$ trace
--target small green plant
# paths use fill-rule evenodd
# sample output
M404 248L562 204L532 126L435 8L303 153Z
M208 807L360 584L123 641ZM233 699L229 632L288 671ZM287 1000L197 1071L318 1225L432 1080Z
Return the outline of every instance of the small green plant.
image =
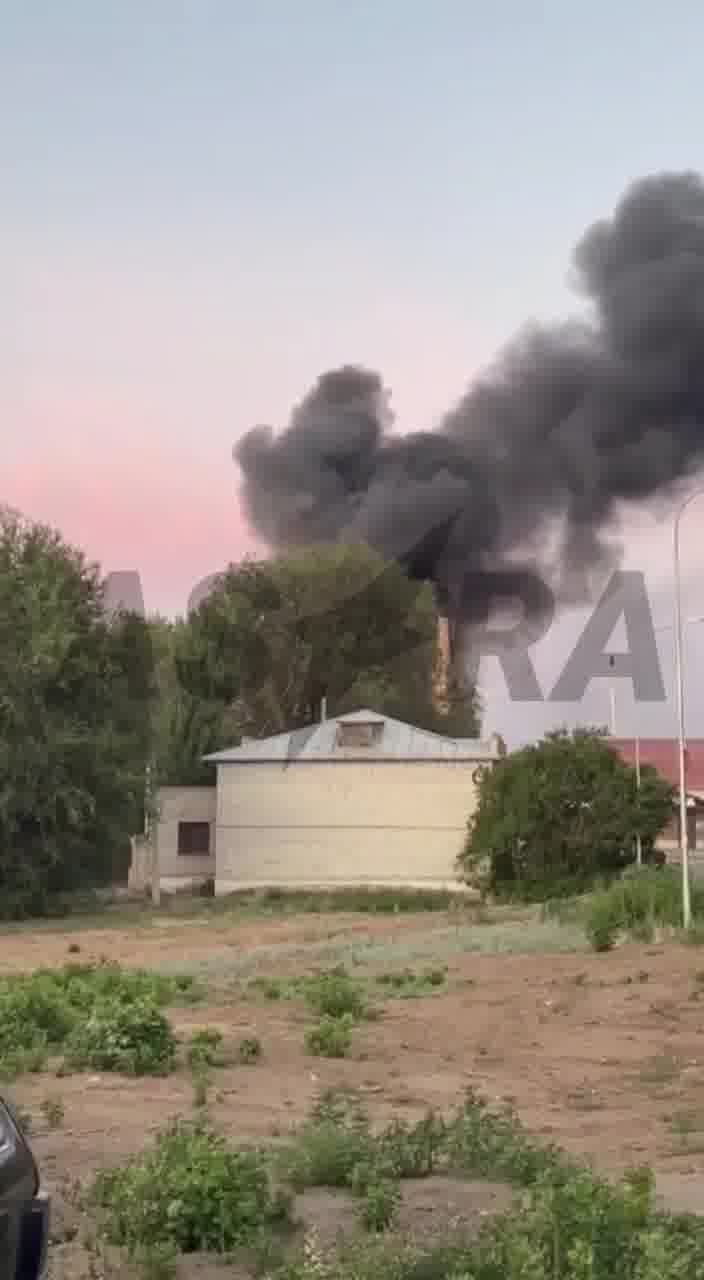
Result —
M103 1228L110 1243L124 1247L133 1259L144 1249L169 1246L182 1253L209 1252L223 1254L252 1243L263 1228L287 1221L291 1208L288 1196L276 1194L270 1182L267 1155L258 1151L231 1148L202 1121L190 1126L178 1120L158 1136L153 1148L119 1168L101 1173L94 1186L93 1198L102 1212Z
M223 1036L219 1030L212 1028L203 1028L193 1033L188 1049L188 1062L191 1068L202 1067L215 1067L224 1065L225 1061L223 1050Z
M90 1015L76 1026L66 1045L66 1061L75 1068L90 1068L96 1070L115 1071L130 1075L163 1075L172 1070L175 1062L176 1042L171 1026L161 1010L150 1000L143 998L126 1003L118 999L108 1000L94 1008Z
M598 952L606 952L612 950L623 924L618 902L613 898L609 890L596 893L592 898L585 921L585 930L589 941L593 949Z
M362 1223L368 1231L378 1233L386 1230L392 1226L398 1214L401 1202L401 1189L399 1183L392 1174L381 1169L373 1169L369 1174L365 1174L365 1184L361 1196L359 1215Z
M201 1060L193 1066L191 1071L193 1087L193 1104L198 1110L207 1107L209 1089L211 1081L210 1073L207 1066Z
M262 1055L262 1048L260 1040L256 1037L246 1037L241 1040L238 1049L238 1059L241 1064L246 1065L250 1065L258 1061Z
M55 1097L48 1097L42 1100L41 1107L42 1114L49 1128L54 1129L61 1127L65 1114L65 1108L62 1100Z
M342 966L329 971L324 971L310 978L305 981L305 998L311 1010L322 1018L337 1019L346 1018L353 1021L360 1021L366 1016L367 1008L362 987L346 971Z
M374 1145L366 1112L354 1096L338 1090L328 1090L318 1099L310 1118L296 1136L295 1140L281 1155L282 1173L298 1191L311 1187L350 1188L354 1168L373 1161Z
M305 1037L305 1043L307 1051L315 1056L337 1059L346 1057L350 1050L352 1042L352 1030L355 1022L348 1013L341 1017L323 1016L318 1024L308 1030Z
M435 969L431 968L418 973L408 969L379 975L376 980L378 985L383 988L386 993L407 999L419 997L430 994L444 986L447 979L447 969Z

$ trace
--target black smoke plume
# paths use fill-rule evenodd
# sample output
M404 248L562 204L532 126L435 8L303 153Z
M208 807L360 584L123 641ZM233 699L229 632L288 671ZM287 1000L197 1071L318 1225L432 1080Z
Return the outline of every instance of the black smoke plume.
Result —
M611 218L596 223L584 234L574 253L577 283L592 305L587 319L554 328L532 327L516 338L434 430L393 437L384 386L378 374L350 366L325 373L293 412L288 427L277 436L269 428L257 427L245 436L234 453L242 471L244 507L255 530L272 547L359 536L387 555L401 560L413 576L434 582L440 602L458 622L482 623L502 598L519 596L529 614L546 604L540 583L549 582L560 603L586 598L589 575L613 554L609 538L620 504L668 496L703 463L704 448L704 181L694 173L648 177L628 188Z

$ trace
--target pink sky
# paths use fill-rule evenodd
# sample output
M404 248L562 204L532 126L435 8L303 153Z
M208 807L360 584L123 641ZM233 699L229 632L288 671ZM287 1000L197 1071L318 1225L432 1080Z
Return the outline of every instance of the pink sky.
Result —
M24 426L38 446L11 458L3 474L3 501L32 518L57 527L66 539L100 564L104 574L119 570L137 570L141 577L146 609L172 613L184 611L190 590L201 578L222 568L229 561L257 549L238 507L236 469L229 457L220 458L212 450L199 451L171 442L166 456L162 433L145 431L141 406L87 401L76 395L68 405L56 398L25 407Z

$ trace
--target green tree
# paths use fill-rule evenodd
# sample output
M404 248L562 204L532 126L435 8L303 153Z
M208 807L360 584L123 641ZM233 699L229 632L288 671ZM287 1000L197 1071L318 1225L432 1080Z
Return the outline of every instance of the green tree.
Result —
M460 858L460 867L467 880L478 879L493 891L540 898L561 887L587 885L598 876L617 872L634 859L635 836L639 831L647 854L671 812L673 788L652 769L643 766L639 790L635 771L617 756L602 733L592 730L550 732L543 740L507 755L480 778L478 807L470 821L466 846Z
M145 772L150 736L149 701L153 690L151 642L143 620L127 613L108 618L103 607L103 587L95 570L54 532L7 511L0 512L0 916L44 912L53 893L111 881L119 858L125 870L130 834L142 822Z
M187 633L187 624L182 621L174 622L154 617L149 623L155 659L156 691L152 713L152 749L151 772L153 786L166 785L205 785L214 782L214 769L203 762L204 756L227 745L234 745L238 739L237 719L230 702L213 697L197 696L185 689L178 678L177 655Z
M232 708L240 733L262 736L310 724L319 718L324 698L330 715L364 705L432 729L471 736L477 729L476 695L454 690L447 716L439 713L433 703L432 677L437 639L437 616L430 587L411 581L396 562L387 562L365 544L336 543L297 551L279 558L232 567L183 627L176 644L176 668L182 689L201 702Z

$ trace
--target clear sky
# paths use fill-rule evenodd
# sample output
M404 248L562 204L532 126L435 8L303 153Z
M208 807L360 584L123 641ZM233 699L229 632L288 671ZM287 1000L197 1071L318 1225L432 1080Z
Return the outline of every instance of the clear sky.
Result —
M587 223L610 210L630 179L660 169L704 168L704 7L696 0L591 0L590 5L553 0L356 0L120 0L0 0L0 411L3 428L2 500L54 525L110 570L139 569L148 610L182 611L193 583L255 546L239 510L232 444L255 421L284 422L292 404L323 369L339 362L362 362L384 371L402 430L431 425L502 342L527 319L559 317L577 305L568 287L569 252ZM666 572L670 532L659 523L629 543L629 561ZM704 613L704 596L689 611Z

